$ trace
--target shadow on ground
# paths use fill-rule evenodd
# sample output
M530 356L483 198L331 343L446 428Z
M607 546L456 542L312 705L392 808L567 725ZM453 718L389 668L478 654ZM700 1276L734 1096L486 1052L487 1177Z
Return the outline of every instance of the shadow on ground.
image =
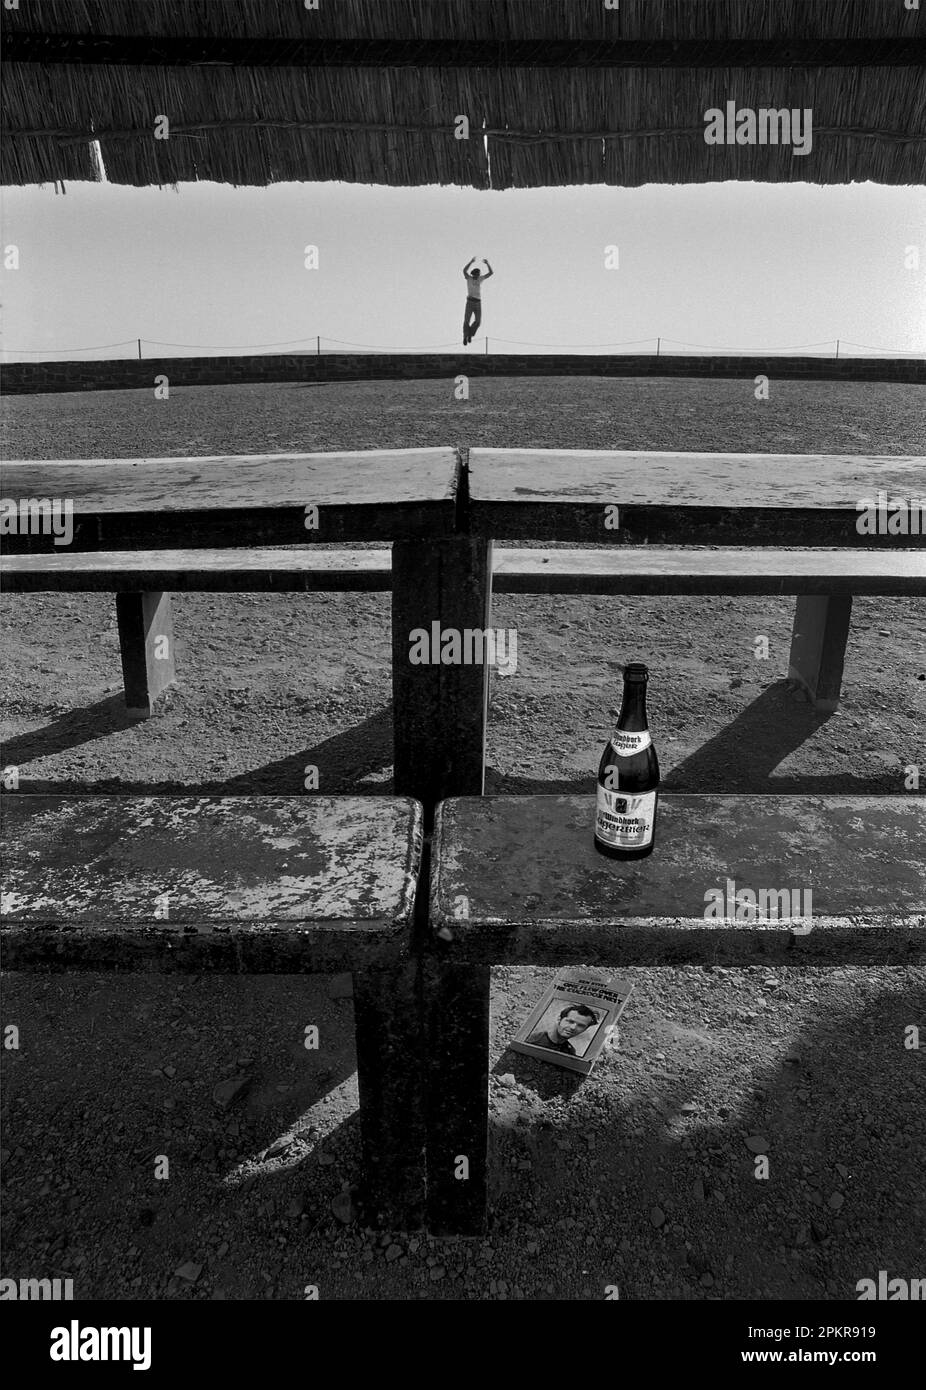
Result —
M494 1069L495 1078L512 1073L518 1086L494 1086L496 1117L491 1148L495 1221L529 1221L579 1240L592 1297L610 1283L621 1285L621 1298L856 1298L856 1282L884 1270L912 1279L926 1235L926 1206L917 1172L926 1130L922 1052L908 1046L910 1026L926 1023L926 974L922 971L837 971L774 971L784 992L773 994L762 1021L774 1021L775 999L784 1003L803 975L803 992L838 994L811 1025L768 1038L762 1025L731 1007L726 1023L685 1027L635 994L621 1023L621 1051L603 1054L589 1079L506 1049ZM705 971L749 997L768 970ZM871 973L890 978L892 987L880 993ZM672 982L663 971L661 996L671 998ZM756 1149L768 1157L768 1176L763 1178ZM642 981L658 972L632 971Z
M360 1177L351 1013L343 977L196 978L76 975L7 976L7 1017L23 1019L20 1051L5 1053L5 1275L74 1276L80 1298L301 1298L306 1284L319 1285L321 1298L481 1298L499 1296L498 1279L528 1298L602 1298L605 1284L619 1284L622 1298L853 1298L856 1281L879 1271L914 1278L926 1235L919 1159L924 1139L922 1054L903 1047L906 1025L926 1022L926 978L922 971L780 970L768 1007L744 1023L742 1012L768 971L633 971L639 984L621 1024L621 1044L587 1079L505 1050L494 1069L490 1116L490 1227L487 1241L434 1241L364 1232L338 1218L332 1205ZM251 1084L227 1110L214 1103L213 1088L223 1076L247 1074ZM762 1135L770 1176L760 1180L744 1137ZM318 1023L322 1045L316 1054L303 1046L305 1023ZM435 1288L425 1258L435 1251L448 1281ZM174 1272L189 1262L203 1268L192 1283ZM170 1159L169 1179L155 1178L157 1155ZM508 1016L495 1031L509 1037L518 1025ZM511 1010L509 991L495 988L495 1002ZM386 1264L383 1249L396 1242L402 1253Z
M310 764L318 769L318 784L329 794L391 794L393 783L381 774L391 766L393 712L391 702L351 727L296 753L228 777L211 777L192 782L123 776L89 780L29 777L28 762L72 749L137 725L140 721L129 716L119 695L62 715L41 728L8 739L3 747L3 762L20 768L20 791L36 794L214 795L285 794L304 784L305 770ZM873 794L898 791L896 772L860 776L848 771L822 775L775 776L775 770L833 716L817 712L782 680L765 689L739 716L663 776L663 791L695 792L722 788L725 793L807 794L818 793ZM486 793L518 795L593 793L594 779L590 774L571 777L527 777L501 773L487 766Z
M293 788L304 786L307 765L317 768L318 784L329 795L353 793L391 794L392 778L367 785L364 779L380 774L392 762L392 708L389 704L346 731L328 737L298 753L226 778L209 778L197 782L136 779L131 776L80 781L71 779L31 778L21 769L31 760L81 745L138 722L128 717L120 723L112 704L122 705L122 696L68 714L44 727L8 740L3 747L3 763L20 767L20 791L33 794L64 795L93 794L218 796L292 794Z

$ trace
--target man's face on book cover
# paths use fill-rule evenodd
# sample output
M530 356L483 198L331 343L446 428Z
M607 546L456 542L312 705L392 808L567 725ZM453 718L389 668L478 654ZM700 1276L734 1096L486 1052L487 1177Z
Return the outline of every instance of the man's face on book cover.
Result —
M591 1026L592 1020L572 1009L557 1021L556 1032L559 1038L570 1040Z

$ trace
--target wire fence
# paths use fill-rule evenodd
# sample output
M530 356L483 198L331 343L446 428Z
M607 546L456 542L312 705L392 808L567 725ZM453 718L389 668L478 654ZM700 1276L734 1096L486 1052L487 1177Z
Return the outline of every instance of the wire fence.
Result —
M507 352L520 349L557 353L569 352L620 355L686 355L694 351L722 355L756 357L807 353L823 357L860 356L892 356L918 358L926 356L926 348L901 349L862 344L843 339L774 348L733 347L689 342L662 337L602 343L547 343L487 336L467 350L458 341L426 345L372 344L338 339L316 334L302 339L260 344L210 345L169 342L136 338L108 344L69 348L24 349L0 347L0 355L7 366L21 359L39 356L45 361L64 360L78 354L108 352L121 348L128 349L124 356L141 360L162 355L146 353L146 349L177 349L190 353L277 353L288 349L295 355L329 355L340 351L402 354L466 352L467 356ZM634 354L622 353L627 348L638 349Z

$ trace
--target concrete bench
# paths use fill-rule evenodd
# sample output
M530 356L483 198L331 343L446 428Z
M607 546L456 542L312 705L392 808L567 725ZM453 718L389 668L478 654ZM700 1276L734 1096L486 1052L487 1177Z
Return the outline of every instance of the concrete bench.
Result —
M489 672L479 667L411 667L407 634L438 619L443 627L489 626L491 618L470 566L490 555L492 591L513 593L797 595L788 677L814 694L818 708L834 708L838 700L852 595L912 596L926 594L926 551L744 548L717 550L649 546L641 547L536 549L493 547L461 537L374 550L323 549L319 547L16 554L3 558L3 581L8 592L115 592L126 704L139 713L151 712L158 693L175 677L172 640L169 661L156 657L155 636L171 631L169 597L172 592L392 591L395 787L431 805L446 794L482 792Z
M5 969L294 973L353 972L365 1208L370 1221L407 1227L421 1225L424 1212L424 1142L419 1064L421 1042L412 951L413 912L422 850L423 808L411 799L372 797L64 797L8 794L1 798L3 852L1 929Z
M251 550L273 546L392 542L393 657L396 792L429 801L438 776L429 758L451 768L451 790L472 791L470 783L456 776L454 756L472 756L455 715L471 705L472 668L446 668L439 673L441 731L435 732L435 671L408 663L408 632L444 612L450 624L466 626L466 576L472 569L469 541L458 536L461 459L452 448L223 457L110 460L16 461L4 465L0 493L15 502L23 520L4 518L4 578L8 589L98 589L115 593L127 707L140 718L152 714L159 696L175 679L171 589L206 588L216 591L288 587L263 574L250 583ZM305 568L296 588L337 588L340 581L325 564ZM351 572L347 587L365 587ZM56 536L52 503L60 508Z
M712 558L718 587L695 588L683 558L676 574L669 568L647 592L797 593L789 673L822 711L838 705L853 594L898 592L863 585L892 582L891 557L905 551L910 563L908 593L926 594L921 558L926 552L926 518L916 504L926 501L926 457L917 457L504 449L472 449L467 464L467 530L484 545L478 578L489 613L494 579L493 540L581 542L598 546L752 546L756 571L723 570L722 553ZM906 534L860 531L860 505L879 495L907 502ZM770 546L830 551L814 576L814 556L795 556L791 571L765 573L763 555ZM847 570L841 573L832 553L835 549L853 552ZM618 592L613 588L576 587L570 592ZM762 589L780 577L786 587ZM860 564L858 557L865 550L873 558Z
M838 704L853 595L926 595L926 535L866 537L856 530L858 499L876 492L913 499L926 490L926 459L783 455L679 454L473 449L465 472L455 450L429 449L336 454L8 464L2 477L5 495L70 497L74 506L74 540L66 550L45 533L8 537L2 574L8 591L98 590L115 592L127 706L145 716L174 676L171 591L392 590L392 660L395 790L432 806L442 797L483 792L489 673L486 665L409 663L409 634L416 629L483 630L491 626L492 593L791 594L797 596L788 675L824 711ZM493 537L575 543L572 549L498 549ZM321 550L318 542L392 541L391 551ZM316 526L306 534L306 508L317 509Z
M426 966L429 1013L429 1227L445 1233L479 1233L485 1220L490 966L494 964L670 965L702 961L741 965L870 963L911 964L926 959L926 802L920 797L661 795L654 854L644 860L620 862L601 857L593 848L594 795L580 796L498 796L450 799L438 808L432 850L429 959ZM453 1180L457 1155L469 1157L469 1181ZM765 920L750 920L747 889L755 894Z
M827 593L846 595L918 596L926 593L926 551L806 550L735 548L717 551L692 547L586 548L519 548L495 546L492 558L493 592L514 593L742 595L795 595ZM392 589L392 559L390 549L360 550L308 547L289 549L94 552L6 556L1 566L5 587L9 592L149 592L153 587L169 592L383 592Z

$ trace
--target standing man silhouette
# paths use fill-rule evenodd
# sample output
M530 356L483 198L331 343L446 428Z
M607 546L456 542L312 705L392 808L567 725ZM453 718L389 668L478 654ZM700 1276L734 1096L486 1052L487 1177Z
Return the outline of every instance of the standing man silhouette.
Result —
M467 295L463 327L463 345L468 345L475 335L481 323L481 283L494 273L486 258L487 275L481 275L479 268L469 271L477 257L473 256L463 268L463 274L467 284Z

